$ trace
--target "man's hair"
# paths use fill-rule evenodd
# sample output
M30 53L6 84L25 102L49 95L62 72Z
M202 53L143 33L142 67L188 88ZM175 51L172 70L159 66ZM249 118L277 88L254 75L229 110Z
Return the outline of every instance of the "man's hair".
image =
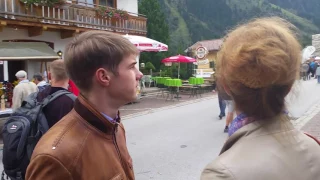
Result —
M104 31L87 31L74 38L66 47L64 57L65 62L67 71L70 77L81 91L87 91L91 89L92 83L92 79L97 69L101 68L105 68L110 71L116 75L118 74L117 70L120 63L125 57L132 55L138 55L138 50L129 40L124 37L120 35Z
M49 72L50 70L51 76L51 77L57 81L59 81L68 80L69 78L66 71L65 66L65 64L63 60L59 59L54 61L50 64Z
M35 79L38 81L43 81L43 77L41 73L35 73L33 77Z

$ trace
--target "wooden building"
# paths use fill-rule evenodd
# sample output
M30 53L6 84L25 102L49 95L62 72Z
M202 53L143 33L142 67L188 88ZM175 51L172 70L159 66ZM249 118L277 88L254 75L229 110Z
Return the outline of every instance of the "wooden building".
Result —
M184 51L189 55L197 59L197 63L195 63L194 70L194 75L198 77L202 77L208 80L213 80L213 76L215 67L215 61L217 56L217 52L219 51L223 41L222 39L212 39L214 40L209 40L199 41L194 44Z
M46 70L40 62L47 62L59 58L63 53L66 44L76 35L83 32L91 30L101 30L108 31L119 34L128 34L133 35L146 36L147 31L146 24L148 19L144 16L138 14L138 0L71 0L63 0L58 4L32 4L28 5L29 0L0 0L0 42L1 52L6 52L0 54L0 81L8 80L13 81L14 75L18 70L23 69L28 72L29 79L31 79L34 73ZM27 47L32 44L32 48ZM49 46L44 48L45 44Z

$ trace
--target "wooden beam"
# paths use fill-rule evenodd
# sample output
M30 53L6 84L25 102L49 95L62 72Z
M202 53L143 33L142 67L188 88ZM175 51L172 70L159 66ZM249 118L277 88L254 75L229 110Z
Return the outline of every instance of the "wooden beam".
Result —
M69 37L74 37L75 35L75 34L79 32L79 30L62 30L60 31L61 39L71 38Z
M0 32L4 31L3 30L3 27L7 25L8 24L4 21L0 21Z
M68 26L55 24L45 24L46 27L50 30L71 30L75 31L78 30L81 32L79 33L92 30L94 29L83 27ZM10 25L14 25L30 27L30 26L35 27L41 27L45 25L41 23L30 22L22 21L11 20L9 19L5 21L7 24ZM133 33L131 34L137 35L141 35L146 36L146 32L139 32L135 30L130 31L130 30L128 31ZM123 33L117 32L117 34L126 34L128 33ZM4 22L4 21L1 21L0 22ZM129 17L132 18L132 16Z
M28 29L28 33L29 37L32 37L42 35L43 30L47 30L47 27L45 26L43 27L29 27Z
M0 21L0 25L2 26L6 26L7 24L7 22L5 21Z

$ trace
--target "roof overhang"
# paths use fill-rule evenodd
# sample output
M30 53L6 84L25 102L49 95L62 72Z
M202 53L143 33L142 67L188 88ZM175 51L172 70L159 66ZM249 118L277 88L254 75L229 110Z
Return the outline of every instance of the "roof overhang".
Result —
M26 60L47 61L51 61L60 58L54 50L45 43L43 42L0 42L0 60L5 61Z

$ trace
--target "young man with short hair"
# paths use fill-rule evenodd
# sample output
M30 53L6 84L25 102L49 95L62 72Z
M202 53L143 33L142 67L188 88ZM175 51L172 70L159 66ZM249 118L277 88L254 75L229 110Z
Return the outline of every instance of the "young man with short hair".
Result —
M37 97L38 102L42 102L42 100L48 96L53 94L59 91L61 92L66 91L68 91L69 82L69 78L66 71L65 64L63 60L59 59L60 60L56 60L51 63L49 69L48 78L52 84L47 86L40 92L39 93ZM51 102L45 107L43 108L43 112L45 115L48 122L49 128L50 128L60 120L72 110L74 105L74 100L65 94L63 94L55 99Z
M133 180L134 176L131 158L127 149L126 142L125 131L120 119L119 112L119 108L124 105L135 100L137 87L143 74L136 67L136 58L139 52L135 46L125 38L119 35L103 31L88 31L74 38L67 46L65 52L65 61L67 70L70 77L79 89L80 93L72 111L60 121L45 134L37 145L32 156L30 164L27 171L26 178L30 180L37 179L55 180L88 179L116 179Z

